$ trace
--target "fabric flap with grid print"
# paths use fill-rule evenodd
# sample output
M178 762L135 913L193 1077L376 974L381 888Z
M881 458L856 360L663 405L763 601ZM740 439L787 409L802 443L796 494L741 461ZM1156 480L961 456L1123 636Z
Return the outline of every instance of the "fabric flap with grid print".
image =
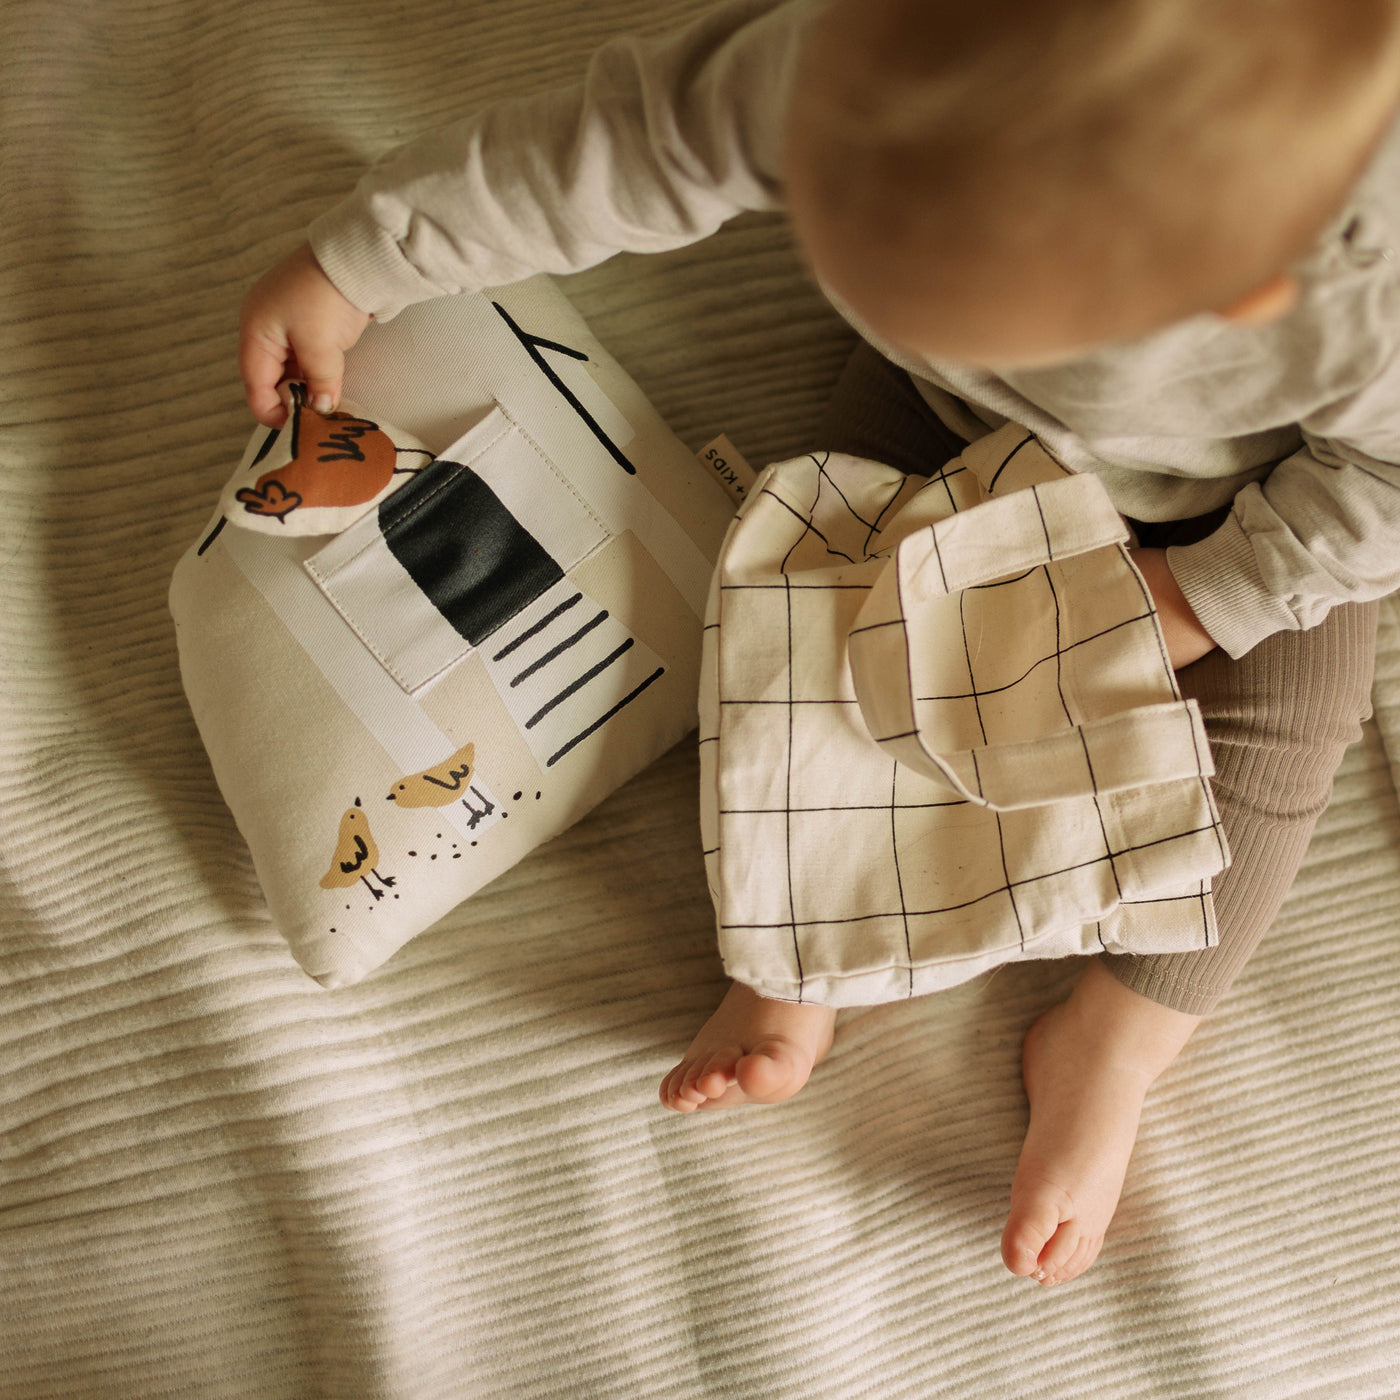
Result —
M942 989L1010 960L1112 952L1181 953L1217 943L1209 882L1229 861L1209 782L1213 767L1197 705L1180 697L1147 588L1124 548L1129 533L1097 478L1069 473L1014 423L980 440L928 480L843 454L814 455L769 467L730 528L710 590L701 683L702 828L725 971L769 997L839 1006L878 1003Z

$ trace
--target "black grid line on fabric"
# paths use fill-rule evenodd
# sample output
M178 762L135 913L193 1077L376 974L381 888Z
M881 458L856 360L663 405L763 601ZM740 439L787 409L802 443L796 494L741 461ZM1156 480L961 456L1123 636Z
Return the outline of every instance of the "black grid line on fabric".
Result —
M841 583L823 581L816 583L793 582L792 587L794 591L827 591L852 590L869 591L872 584L865 582ZM1018 583L1041 566L1036 566L1022 574L965 587L959 592L987 591ZM721 591L776 591L784 587L779 583L722 583ZM707 624L703 630L711 630L719 624ZM881 557L876 555L862 562L868 563Z
M1056 668L1056 689L1066 721L1069 725L1073 726L1074 720L1064 692L1063 681L1063 659L1066 649L1062 644L1062 628L1061 605L1051 572L1046 568L1045 576L1054 608L1055 632L1055 648L1054 657Z
M1161 904L1185 902L1197 903L1203 898L1204 890L1187 894L1158 896L1135 899L1126 899L1122 901L1124 907L1138 907Z
M788 710L788 738L786 755L785 792L786 815L784 825L784 835L787 887L794 956L798 980L798 1003L804 1000L805 984L796 916L793 874L791 830L792 782L794 743L794 733L792 697L793 676L792 657L792 603L790 590L786 593L787 633L787 653L789 660L787 671L789 705Z
M931 524L928 528L936 562L937 562L944 593L948 593L948 581L942 558L936 529ZM901 605L901 615L904 610Z
M786 812L803 815L887 810L889 803L856 803L821 806L746 807L727 807L718 809L721 815L778 815ZM946 807L968 805L964 798L950 798L945 801L911 802L897 804L900 811L909 811L939 809Z
M1034 573L1041 567L1037 565L1029 568L1019 574L978 584L967 585L962 591L969 592L995 589L1020 582Z
M779 571L787 583L788 565L794 552L798 549L809 532L818 536L829 553L836 557L844 558L851 563L856 562L842 551L833 551L829 542L823 534L814 527L813 518L821 498L823 476L819 468L815 494L805 517L788 503L783 501L767 488L763 492L779 502L804 525L803 533L794 540L779 566ZM787 601L790 610L791 600L788 595ZM791 658L791 646L789 645L789 658Z
M1079 735L1087 769L1089 774L1095 811L1118 897L1121 903L1122 890L1100 801L1100 796L1086 739L1081 728Z
M834 550L824 534L814 526L811 519L803 516L789 503L768 488L764 488L760 495L767 495L805 525L804 533L790 547L781 564L780 571L786 574L788 562L792 554L805 538L807 533L811 533L821 540L828 553L854 564L856 560L842 551Z
M995 491L998 480L1004 471L1017 454L1035 439L1033 434L1029 434L1016 445L999 466L987 486L987 490L990 495Z
M891 831L891 847L902 918L908 968L908 996L914 996L914 973L911 935L899 858L897 820L897 792L899 769L898 763L892 760L890 815Z
M858 699L835 698L831 699L817 699L795 698L790 701L782 698L752 699L728 699L722 698L719 702L721 706L743 705L748 706L778 705L809 706L840 705L859 705Z
M1022 951L1025 946L1025 931L1009 871L1006 855L1004 832L1000 811L993 809L1006 892L1010 900L1017 925L1018 935ZM978 792L983 792L975 751L971 751L970 755L978 786Z
M927 908L906 909L907 917L927 917L957 912L1004 893L1011 895L1014 909L1014 890L1105 863L1108 857L1096 857L1091 860L1074 863L1020 879L993 888L968 900L950 905ZM802 920L797 927L859 923L874 919L890 919L901 916L901 910L887 909L879 912L831 919ZM1127 847L1113 853L1115 857L1213 831L1211 824ZM757 930L792 928L792 920L769 924L721 924L724 928ZM1127 903L1151 903L1155 900L1124 902ZM1182 898L1197 899L1194 894Z
M1147 620L1150 615L1142 614L1119 622L1065 646L1061 646L1057 628L1057 639L1054 653L1042 656L1020 675L1004 685L979 689L975 695L986 696L1000 694L1020 684L1041 666L1054 660L1058 664L1063 657L1077 648L1088 644L1121 629ZM961 700L975 698L973 692L919 696L920 701Z
M905 682L909 712L916 725L918 721L914 693L912 653L906 630L904 637ZM902 574L896 567L894 575L895 596L899 625L903 628L907 615L905 606ZM885 741L872 734L878 744ZM899 735L900 739L909 735Z
M819 461L815 454L809 454L809 458L816 467L818 473L817 494L810 509L810 515L814 516L820 499L823 483L829 484L839 497L849 516L859 524L866 527L867 533L861 550L864 562L873 558L869 546L885 515L900 497L910 479L907 475L901 479L873 521L867 521L852 505L837 481L827 470L831 455L828 451ZM841 552L832 550L830 544L809 519L803 520L808 530L818 535L831 553L838 554L852 563L858 562ZM781 571L785 574L792 549L790 549L781 566ZM799 519L804 518L789 505L788 509ZM801 537L792 548L801 543ZM774 494L769 490L762 494Z
M960 592L958 596L959 618L969 679L972 690L971 694L983 744L987 743L987 735L981 709L980 700L981 693L977 687L972 657L965 619L965 594Z
M867 583L859 583L843 584L822 582L810 584L792 583L787 590L783 583L761 584L741 584L733 583L721 585L721 591L820 591L855 590L868 592L871 586Z
M905 619L901 616L896 618L849 629L847 637L889 628L902 626Z
M954 701L1001 694L1022 683L1041 666L1055 661L1058 669L1060 660L1074 650L1098 640L1116 631L1150 620L1152 613L1142 613L1120 621L1068 644L1062 646L1057 614L1056 645L1054 651L1039 658L1023 673L1002 685L960 692L920 695L914 698L921 702ZM849 629L848 636L905 625L905 618L901 617ZM855 700L822 700L800 699L793 702L799 704L854 704ZM808 586L807 591L819 591L857 587L868 590L866 585L833 585ZM787 703L782 701L743 700L723 699L722 704ZM761 589L780 585L725 585L726 588ZM803 591L803 585L793 584L794 590Z
M872 552L871 545L874 537L883 527L885 518L897 504L901 509L927 488L928 482L918 486L906 496L905 491L917 479L907 473L881 508L862 546L862 550L865 560L888 559L897 547L896 543L885 544Z
M1099 791L1086 739L1081 728L1078 732L1092 789L1094 807L1118 898L1121 903L1123 893L1100 801ZM1045 576L1054 607L1056 651L1055 655L1057 691L1067 723L1074 728L1075 722L1064 694L1062 660L1063 652L1061 643L1062 629L1061 603L1051 570L1046 567ZM1036 494L1036 502L1046 540L1048 553L1052 548L1043 512L1040 508L1039 498ZM1102 945L1101 930L1098 936Z
M1031 496L1036 507L1046 545L1047 555L1047 560L1053 563L1055 558L1052 543L1039 494L1038 485L1031 485Z
M841 489L839 483L826 470L830 457L828 451L819 462L815 454L810 454L810 459L818 469L819 487L822 479L828 483L840 498L848 513L859 523L866 526L869 531L874 532L876 525L862 517L851 505L849 500Z
M906 486L910 482L907 476L903 481L899 483L895 490L877 515L874 523L870 526L870 530L862 547L862 551L867 560L873 557L870 550L871 541L881 527L881 523L889 511L901 497ZM914 494L918 494L917 489Z
M944 471L939 472L937 479L943 485L948 501L950 511L956 514L958 510L958 506L950 485L951 476L957 474Z

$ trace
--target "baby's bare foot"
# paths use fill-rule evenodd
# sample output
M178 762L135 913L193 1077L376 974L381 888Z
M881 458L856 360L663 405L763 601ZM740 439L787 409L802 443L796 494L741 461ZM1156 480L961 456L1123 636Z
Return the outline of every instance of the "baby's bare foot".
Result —
M832 1042L835 1013L831 1008L766 999L737 981L732 983L721 1004L699 1032L681 1061L664 1079L659 1090L662 1104L684 1113L748 1103L777 1103L792 1096L805 1084L814 1065L825 1055Z
M1010 1211L1002 1240L1002 1258L1012 1273L1032 1276L1047 1286L1076 1278L1095 1261L1118 1202L1147 1090L1188 1039L1200 1019L1170 1010L1131 991L1095 960L1068 1001L1049 1010L1030 1027L1023 1046L1023 1076L1032 1114L1012 1186Z

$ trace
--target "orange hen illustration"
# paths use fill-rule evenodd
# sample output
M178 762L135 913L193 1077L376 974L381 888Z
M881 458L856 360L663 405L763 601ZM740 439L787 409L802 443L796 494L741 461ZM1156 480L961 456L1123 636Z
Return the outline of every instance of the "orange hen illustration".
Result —
M237 490L236 498L249 513L281 519L300 507L352 507L374 500L392 480L398 460L394 441L373 422L341 411L320 415L307 402L303 386L292 385L292 417L284 431L291 431L291 458L287 463L261 475L253 486Z

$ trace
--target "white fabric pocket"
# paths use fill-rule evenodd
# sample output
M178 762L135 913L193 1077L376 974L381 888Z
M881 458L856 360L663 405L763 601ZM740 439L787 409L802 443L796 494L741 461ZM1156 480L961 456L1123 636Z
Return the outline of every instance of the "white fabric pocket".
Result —
M1207 779L1213 769L1198 709L1177 690L1147 589L1121 544L1128 534L1096 478L1071 476L1015 424L974 443L930 481L837 453L798 459L767 469L729 530L710 595L701 680L702 830L725 970L766 996L840 1006L885 1001L940 989L1006 961L1100 951L1181 952L1217 942L1209 881L1229 859Z
M498 405L472 430L391 497L307 560L304 567L348 624L406 690L417 694L563 580L563 576L608 540L608 530L528 435Z
M890 564L880 570L848 636L848 655L855 692L870 736L897 760L947 786L962 799L1004 811L1209 774L1209 752L1197 706L1180 700L1144 705L1076 722L1065 691L1067 670L1076 695L1081 694L1075 641L1065 635L1064 611L1072 602L1082 614L1093 599L1056 594L1057 564L1126 542L1129 532L1095 476L1066 476L994 498L933 522L900 540ZM1056 616L1053 628L993 619L1001 669L1019 677L1012 685L980 686L968 642L968 594L1033 575L1043 580ZM1007 689L1015 689L1015 707L1006 705Z

